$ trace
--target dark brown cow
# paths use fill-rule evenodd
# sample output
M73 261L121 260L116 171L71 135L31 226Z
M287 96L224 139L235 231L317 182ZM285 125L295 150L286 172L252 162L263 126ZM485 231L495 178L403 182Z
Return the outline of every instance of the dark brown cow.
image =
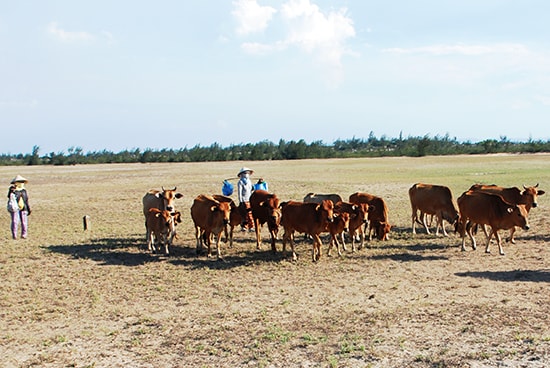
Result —
M545 191L537 189L539 184L537 183L536 185L531 187L523 186L524 191L522 191L516 187L508 187L508 188L495 185L489 185L475 184L470 187L470 191L481 191L499 195L507 202L518 205L520 204L524 205L528 213L532 207L537 207L538 203L538 196L545 194ZM515 227L510 229L509 242L515 243L514 235L515 231ZM486 232L485 227L484 230Z
M216 244L217 258L221 259L220 242L222 233L229 222L231 209L229 202L221 202L208 195L201 194L195 198L191 207L191 217L194 223L196 240L197 254L201 254L203 239L208 248L208 257L211 257L211 248L210 235L213 234Z
M448 221L450 224L454 224L458 219L458 211L453 201L451 190L447 186L418 183L412 186L409 190L409 196L412 209L412 233L416 234L415 224L420 221L418 218L418 211L420 211L422 220L421 224L425 227L427 233L430 234L429 228L426 222L426 215L436 215L436 235L439 235L439 228L441 227L444 235L448 237L443 221L444 220Z
M333 218L333 222L328 222L326 231L330 234L331 238L328 249L327 254L329 256L331 256L331 251L333 246L336 246L337 251L339 256L343 256L340 248L340 244L337 237L341 237L343 242L343 235L344 231L349 231L350 214L347 212L336 213L335 211Z
M365 203L372 207L372 210L368 210L369 234L369 241L372 240L373 231L378 240L388 240L391 227L388 220L388 209L384 200L380 197L370 194L362 192L357 192L349 196L349 202L357 204Z
M340 195L336 194L321 194L310 192L303 198L303 202L306 203L321 203L322 201L327 199L332 201L334 205L338 202L342 201L342 197Z
M229 203L231 208L230 213L230 217L228 225L229 229L229 233L226 226L224 233L226 243L229 238L229 247L232 247L233 243L233 236L235 227L241 225L242 221L242 216L240 211L238 207L231 198L223 195L215 194L214 193L213 198L221 202L224 201Z
M491 226L491 236L495 235L499 249L499 254L504 255L498 230L511 228L516 226L529 230L528 215L524 205L517 205L508 203L499 195L482 192L471 191L467 191L460 196L457 201L460 213L460 230L462 238L462 250L465 251L465 233L467 232L472 242L472 248L476 250L476 242L472 232L472 226L468 226L468 222L478 224L487 225ZM490 237L487 240L486 252L489 253Z
M307 203L292 201L281 203L282 211L281 225L284 227L283 244L283 252L286 252L286 243L290 240L293 260L297 259L294 242L294 232L296 231L310 235L313 239L313 247L312 258L314 262L319 260L322 254L322 243L319 234L324 231L329 223L333 221L333 211L334 205L332 201L328 200L324 200L321 204L313 203Z
M365 203L357 204L352 204L354 203L340 201L335 204L334 212L337 213L347 212L350 216L349 225L349 236L351 240L352 244L352 252L355 252L356 249L355 244L355 235L359 233L361 242L359 248L360 250L364 244L364 233L363 228L366 224L368 219L369 205ZM346 250L344 239L342 235L343 249ZM374 206L370 206L371 210L373 210Z
M261 249L261 226L267 222L269 232L271 237L271 247L273 252L276 252L276 241L279 227L281 220L281 215L280 202L276 194L270 193L264 190L255 190L250 197L250 203L256 235L256 241L257 249Z
M166 210L172 213L175 211L175 200L184 197L181 193L176 193L177 187L174 187L174 189L165 189L163 186L161 191L152 189L147 192L142 199L143 209L143 213L146 219L150 208L156 208L162 211ZM147 240L149 237L149 232L146 235Z
M155 244L164 245L164 254L169 255L169 250L168 248L171 243L171 239L170 234L174 232L175 223L170 212L166 210L162 211L156 208L151 208L148 213L146 219L146 226L148 235L147 244L148 250L154 253L158 250Z

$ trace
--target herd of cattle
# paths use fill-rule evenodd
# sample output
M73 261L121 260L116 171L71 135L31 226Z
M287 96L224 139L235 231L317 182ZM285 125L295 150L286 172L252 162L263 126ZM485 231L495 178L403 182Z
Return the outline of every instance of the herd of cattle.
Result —
M367 230L369 241L373 236L380 240L388 240L391 227L388 218L388 208L383 198L368 193L356 192L346 202L337 194L307 194L302 201L280 201L277 195L263 190L255 190L250 199L250 210L254 219L257 249L261 248L261 228L266 222L269 231L272 251L276 252L279 227L283 228L282 244L283 254L289 242L293 259L297 258L295 251L294 238L296 232L305 234L313 239L312 259L317 262L322 255L320 233L330 233L328 256L334 246L341 256L341 248L345 251L344 233L348 232L352 245L352 250L363 247ZM412 211L412 233L416 235L416 224L421 224L429 235L431 220L436 219L436 235L440 230L447 236L443 220L451 224L462 237L462 250L465 251L466 233L472 241L472 248L476 249L475 231L481 226L487 238L486 252L489 252L491 237L496 238L500 254L504 254L498 230L510 230L510 242L514 242L515 227L529 229L528 214L531 208L537 206L537 197L546 193L538 188L538 184L530 187L523 186L523 191L516 187L506 188L494 185L475 184L457 199L458 209L448 186L417 183L408 190ZM194 224L197 254L201 253L205 245L211 257L211 241L215 242L217 257L221 258L220 246L222 234L232 247L234 228L241 225L243 214L231 198L221 195L209 195L201 194L195 198L191 207L191 217ZM143 211L145 218L148 251L155 252L159 246L164 246L164 254L169 254L169 249L176 234L176 225L181 222L181 213L175 209L175 200L183 196L175 190L162 188L162 191L150 190L143 198ZM490 233L485 227L490 226Z

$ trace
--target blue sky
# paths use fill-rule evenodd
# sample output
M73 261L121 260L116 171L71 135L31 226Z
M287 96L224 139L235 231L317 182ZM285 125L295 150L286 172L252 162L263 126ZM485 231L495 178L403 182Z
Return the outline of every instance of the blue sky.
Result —
M100 150L153 149L235 144L298 139L331 143L338 139L367 138L371 131L378 137L448 135L461 141L550 139L550 28L547 17L550 12L550 2L543 0L412 0L380 1L298 0L104 1L40 0L16 1L0 0L0 126L4 133L0 153L29 153L36 144L42 153L65 152L71 147L81 147L84 152Z

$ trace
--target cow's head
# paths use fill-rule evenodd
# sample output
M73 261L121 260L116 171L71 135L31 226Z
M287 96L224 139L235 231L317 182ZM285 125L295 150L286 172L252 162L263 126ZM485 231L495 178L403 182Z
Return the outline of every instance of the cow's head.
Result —
M375 207L373 205L369 205L365 203L361 203L354 206L356 208L355 212L363 223L367 223L368 219L368 214L369 212L374 211Z
M160 222L164 225L163 227L163 231L161 232L165 233L169 231L169 230L173 230L173 225L172 216L170 212L166 210L162 210L164 211L157 212L155 213L155 217L159 218L163 221Z
M530 226L529 227L528 216L528 212L526 208L526 205L523 205L519 204L521 205L516 205L509 207L506 209L509 214L514 217L514 224L519 227L523 228L525 230L529 230Z
M184 196L180 193L176 193L177 186L173 188L175 189L166 189L162 186L162 190L159 194L163 201L164 207L167 211L173 212L175 208L174 204L175 200L183 197Z
M317 210L321 212L322 216L324 217L327 222L333 222L334 210L334 203L330 200L324 200L319 204L316 206Z
M267 220L268 226L270 230L278 230L280 223L282 214L281 207L282 209L282 204L278 198L275 194L271 194L266 200L260 202L259 206L263 208L267 211Z
M182 222L181 213L180 211L176 211L172 213L172 216L174 221L174 225L178 225L177 224Z
M217 213L217 215L221 217L224 226L230 223L231 206L229 202L218 202L213 205L212 205L210 209L213 213Z
M334 216L339 216L344 226L344 231L349 231L350 214L347 212L343 212Z
M524 191L521 193L522 197L526 198L525 202L529 210L532 207L537 207L538 204L537 199L538 201L538 196L541 195L545 194L545 191L541 190L537 190L539 184L538 182L535 186L529 187L523 185Z
M380 240L389 240L389 233L391 229L391 225L389 223L385 222L379 222L375 228L377 237Z

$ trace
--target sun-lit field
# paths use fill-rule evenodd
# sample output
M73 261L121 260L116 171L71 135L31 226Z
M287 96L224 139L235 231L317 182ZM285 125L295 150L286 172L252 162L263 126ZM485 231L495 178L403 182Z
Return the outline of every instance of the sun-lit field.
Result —
M500 256L495 243L490 254L484 253L483 233L478 234L479 249L460 252L461 239L448 224L449 238L427 234L417 226L418 235L412 235L408 188L418 182L446 185L452 190L454 199L476 182L506 186L539 185L540 190L550 191L550 154L366 159L109 165L0 167L0 181L7 187L16 173L27 177L31 208L29 240L11 240L7 210L0 218L0 334L0 367L483 367L545 367L550 365L550 249L550 193L539 197L539 206L529 213L531 229L516 231L517 244L504 243L505 256ZM188 210L197 194L221 193L222 179L231 178L236 185L236 174L242 165L255 169L253 179L263 177L281 200L300 200L309 192L340 194L345 199L358 190L382 196L388 204L392 229L389 242L373 240L355 254L348 250L342 257L326 255L328 240L323 236L323 256L318 263L311 262L311 243L297 235L298 261L293 262L288 254L270 252L267 229L263 229L264 248L256 251L253 233L236 233L233 249L222 245L223 261L195 255L194 229ZM148 189L176 188L185 196L176 202L184 217L170 257L146 253L141 199ZM91 229L84 232L82 218L90 215Z

